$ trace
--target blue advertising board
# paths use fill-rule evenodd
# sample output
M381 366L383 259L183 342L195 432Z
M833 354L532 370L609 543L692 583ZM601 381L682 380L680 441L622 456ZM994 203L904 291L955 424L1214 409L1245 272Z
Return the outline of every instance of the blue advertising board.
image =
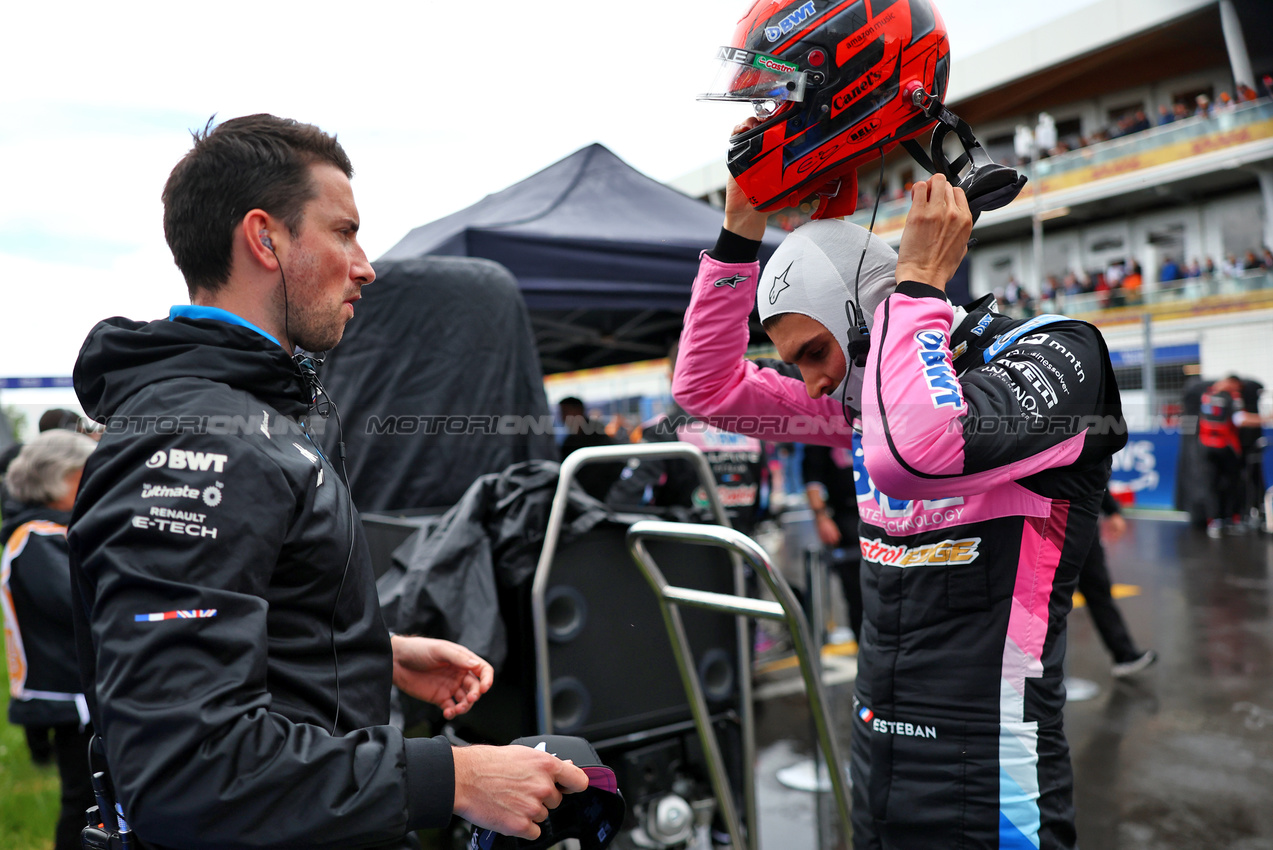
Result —
M1174 510L1177 464L1181 441L1180 431L1163 429L1153 432L1129 432L1127 446L1114 456L1111 484L1116 483L1134 494L1134 507ZM1266 481L1273 481L1273 465L1266 450L1264 461ZM1265 439L1273 443L1273 429L1265 429Z

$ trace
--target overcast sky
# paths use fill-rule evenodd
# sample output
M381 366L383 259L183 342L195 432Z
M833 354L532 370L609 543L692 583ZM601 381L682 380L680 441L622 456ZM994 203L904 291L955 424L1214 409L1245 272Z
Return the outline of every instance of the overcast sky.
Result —
M186 299L184 285L163 240L160 191L170 169L189 147L189 131L208 120L264 111L312 122L338 135L355 164L354 190L362 219L361 239L371 258L380 255L412 228L456 211L596 140L657 180L672 180L722 155L728 129L748 112L744 105L695 102L694 95L710 82L710 58L730 37L749 0L649 0L639 3L572 0L457 2L128 3L13 3L6 7L0 74L8 82L0 96L0 279L5 297L0 330L0 376L69 375L84 335L95 322L112 314L152 320ZM939 0L956 60L1094 2L1083 0ZM9 392L3 402L33 403L27 395Z

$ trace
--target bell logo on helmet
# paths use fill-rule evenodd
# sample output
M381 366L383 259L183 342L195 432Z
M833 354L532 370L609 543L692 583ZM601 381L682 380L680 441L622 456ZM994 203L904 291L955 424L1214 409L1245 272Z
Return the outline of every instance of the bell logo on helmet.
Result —
M881 125L881 120L877 118L873 118L850 131L849 135L850 141L857 142L868 137L877 131Z
M765 30L766 38L771 42L776 42L784 35L789 33L799 24L816 14L815 7L813 0L808 1L780 21L777 26L768 26Z

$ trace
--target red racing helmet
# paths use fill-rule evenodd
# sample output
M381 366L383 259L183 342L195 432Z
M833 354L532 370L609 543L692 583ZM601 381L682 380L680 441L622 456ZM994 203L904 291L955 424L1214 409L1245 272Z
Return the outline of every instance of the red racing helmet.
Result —
M814 218L848 215L857 207L857 167L936 126L944 115L959 121L943 109L949 74L949 45L945 24L930 0L756 0L739 22L731 45L719 49L720 70L715 85L700 99L752 101L762 119L759 126L731 138L727 166L756 209L767 212L799 204L819 194L823 200ZM967 163L976 164L970 151Z

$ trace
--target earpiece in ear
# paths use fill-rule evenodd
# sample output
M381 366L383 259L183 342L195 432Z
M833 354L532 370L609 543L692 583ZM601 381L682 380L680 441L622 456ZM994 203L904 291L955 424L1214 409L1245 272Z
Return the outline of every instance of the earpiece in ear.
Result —
M271 238L267 235L267 231L262 230L260 233L260 241L266 248L273 251L274 249Z

